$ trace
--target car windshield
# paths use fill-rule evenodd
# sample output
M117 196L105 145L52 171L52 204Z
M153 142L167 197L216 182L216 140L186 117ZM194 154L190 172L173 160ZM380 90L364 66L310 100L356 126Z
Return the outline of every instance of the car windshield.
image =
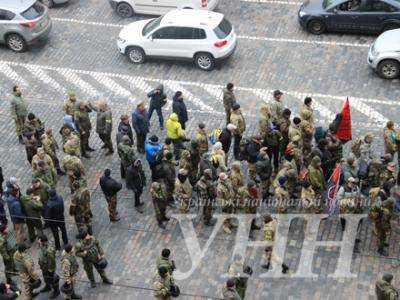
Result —
M220 39L226 38L231 32L232 30L232 26L230 22L227 19L223 18L219 25L214 29L214 31L217 37Z
M44 12L45 8L41 3L37 2L35 2L32 6L20 14L27 20L32 20L36 19L41 16Z
M150 20L144 27L142 31L142 35L145 36L149 33L153 31L155 28L159 27L160 23L162 19L162 15L161 17L154 19Z
M332 0L324 0L323 3L323 8L326 9L331 6L333 5L331 4L338 4L342 1Z

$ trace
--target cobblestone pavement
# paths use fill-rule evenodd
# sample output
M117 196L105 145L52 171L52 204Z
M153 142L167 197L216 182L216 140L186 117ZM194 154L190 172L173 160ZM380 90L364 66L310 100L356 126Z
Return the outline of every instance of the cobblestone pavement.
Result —
M170 100L175 90L183 90L190 113L189 135L193 136L196 122L206 120L208 128L222 127L224 118L221 103L221 88L230 80L238 86L237 94L250 126L249 135L255 130L257 112L261 103L270 101L271 91L278 88L285 91L285 103L296 115L303 98L309 94L315 99L317 119L320 124L327 124L340 109L346 97L350 97L355 137L371 130L380 140L382 124L390 118L398 122L399 102L398 80L386 81L379 79L366 65L366 56L373 37L330 34L316 37L303 32L297 24L297 11L300 1L221 1L218 11L223 12L234 25L239 36L239 45L235 55L213 72L201 72L190 64L160 61L151 61L139 66L130 64L116 49L116 38L122 25L148 17L136 16L129 20L121 20L111 10L106 0L71 0L71 4L50 10L54 22L50 40L26 53L17 55L5 49L0 49L0 130L1 134L0 161L6 177L13 176L20 178L23 187L27 187L31 177L24 150L15 140L13 125L9 115L9 91L15 83L21 84L30 109L57 132L62 118L61 106L68 89L76 90L79 99L96 100L104 97L110 102L116 124L120 114L131 111L136 102L146 99L144 94L158 83L163 82ZM92 201L95 214L94 229L106 251L109 262L109 271L116 284L112 289L102 286L91 290L81 269L79 291L87 299L152 299L151 284L155 259L163 247L172 248L179 269L188 270L191 263L177 221L170 222L166 231L159 230L155 221L147 190L144 195L146 206L145 212L142 216L133 209L133 195L125 189L120 193L119 208L122 220L116 224L109 224L105 201L98 186L98 179L105 168L113 168L113 176L119 178L117 154L106 158L101 150L97 150L91 159L84 162L88 169L90 187L93 191ZM395 274L395 285L398 281L399 232L393 231L388 258L376 257L376 239L371 233L371 224L366 220L361 229L361 253L353 255L352 270L357 278L337 280L326 277L335 270L339 251L337 247L319 248L315 253L312 265L318 278L313 280L288 278L274 279L259 279L262 249L249 249L247 259L254 269L254 275L250 280L246 299L373 299L373 283L381 273L388 270ZM220 297L219 290L224 280L220 275L225 272L230 261L233 247L233 236L228 237L220 232L207 253L201 265L191 278L179 282L182 292L198 296L181 296L182 299L209 297ZM285 259L293 271L297 268L302 244L304 240L304 222L298 218L291 224ZM321 239L337 240L342 237L336 221L322 223L320 230ZM205 243L212 230L194 222L201 246ZM57 185L68 204L69 198L65 177ZM93 133L90 141L95 148L100 149L100 139ZM69 222L69 232L72 239L76 228ZM165 133L152 128L152 132L164 137ZM381 148L378 140L376 152ZM255 239L262 239L260 232ZM36 245L31 250L36 253Z

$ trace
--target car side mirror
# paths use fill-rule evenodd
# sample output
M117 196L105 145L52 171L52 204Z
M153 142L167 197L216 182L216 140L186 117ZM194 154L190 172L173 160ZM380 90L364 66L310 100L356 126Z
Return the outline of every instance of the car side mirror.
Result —
M148 38L150 41L153 41L153 36L151 35L149 35Z
M337 8L333 8L332 12L335 14L339 13L338 12L338 9Z

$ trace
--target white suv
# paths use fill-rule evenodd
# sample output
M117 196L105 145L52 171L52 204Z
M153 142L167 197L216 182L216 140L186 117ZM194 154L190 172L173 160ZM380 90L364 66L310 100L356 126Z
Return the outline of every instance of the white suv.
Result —
M189 60L193 61L200 69L208 71L213 69L216 62L224 59L228 57L234 52L237 43L236 39L236 35L231 24L223 15L219 13L201 10L187 9L180 9L171 11L165 15L155 19L138 21L125 26L121 31L117 43L118 48L121 53L126 54L133 63L143 63L147 57L155 57L171 59Z
M220 0L109 0L111 7L116 11L118 15L124 18L130 17L135 13L141 14L162 15L174 9L185 8L197 9L214 10L217 6Z

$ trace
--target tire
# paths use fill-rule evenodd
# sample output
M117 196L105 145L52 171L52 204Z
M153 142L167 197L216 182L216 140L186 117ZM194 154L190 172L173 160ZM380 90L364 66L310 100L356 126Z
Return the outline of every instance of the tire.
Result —
M42 3L49 8L51 8L55 5L54 4L53 0L41 0Z
M206 71L210 71L214 69L215 65L215 60L213 56L211 54L207 53L199 53L195 55L194 60L196 66L200 69Z
M15 52L16 52L20 53L25 51L27 47L27 44L23 37L18 34L14 33L7 35L6 40L6 44L8 48Z
M131 62L137 64L141 64L145 62L146 56L142 48L138 47L130 47L126 50L126 54Z
M310 20L307 25L307 28L310 33L317 35L319 35L325 32L326 31L326 27L323 21L316 19L312 20Z
M384 26L383 32L390 30L396 29L400 28L400 25L396 24L392 23L394 24L388 24Z
M400 64L397 60L387 59L382 61L378 64L377 71L378 75L383 78L386 79L393 79L399 77L400 71Z
M134 12L134 11L130 4L129 4L125 2L122 2L118 4L116 8L116 11L119 16L123 18L129 18L133 16Z

